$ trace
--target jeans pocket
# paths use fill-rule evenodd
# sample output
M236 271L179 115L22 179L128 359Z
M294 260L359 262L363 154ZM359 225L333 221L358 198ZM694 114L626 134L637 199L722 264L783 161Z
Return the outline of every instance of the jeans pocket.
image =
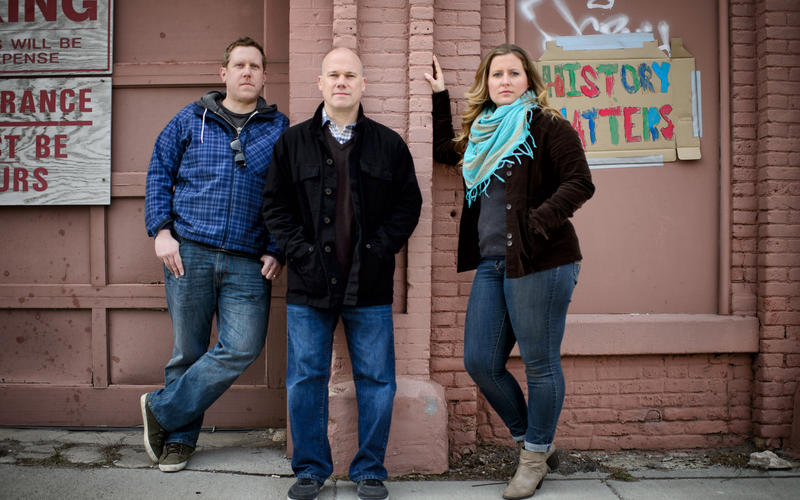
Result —
M572 266L572 272L574 285L578 285L578 279L581 268L581 261L575 261Z

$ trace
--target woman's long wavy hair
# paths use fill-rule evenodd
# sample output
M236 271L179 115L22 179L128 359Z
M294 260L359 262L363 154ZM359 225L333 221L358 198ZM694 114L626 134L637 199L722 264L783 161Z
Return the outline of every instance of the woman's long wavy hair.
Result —
M466 149L472 124L487 106L495 106L489 97L487 81L492 60L497 56L504 55L511 53L520 59L528 80L528 90L533 90L537 97L540 108L554 116L560 116L556 110L549 106L547 98L547 90L540 74L536 69L527 53L519 46L512 44L502 44L490 51L482 60L476 72L473 84L469 91L464 94L467 101L467 108L462 114L462 124L461 131L455 139L456 145L455 149L462 155Z

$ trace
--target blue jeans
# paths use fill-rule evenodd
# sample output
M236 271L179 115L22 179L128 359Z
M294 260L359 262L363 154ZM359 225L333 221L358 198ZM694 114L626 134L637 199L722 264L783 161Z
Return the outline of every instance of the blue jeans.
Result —
M184 276L177 278L165 269L166 298L173 328L174 346L172 356L165 368L165 387L149 394L149 406L158 423L169 432L166 442L175 442L195 447L202 424L204 412L220 397L259 355L265 343L270 301L271 283L261 275L261 262L256 259L231 254L183 240L180 246L180 253L185 272ZM215 312L217 317L218 343L208 350L209 341Z
M508 428L515 440L525 440L525 448L530 451L545 452L551 449L564 398L564 383L560 352L568 306L580 269L580 263L576 262L513 279L505 278L505 261L501 259L483 259L477 269L470 294L466 315L464 360L466 369L488 401ZM517 381L505 367L515 342L518 346L524 364L528 390L528 404Z
M343 321L356 391L358 411L358 449L350 465L349 476L353 482L369 479L386 480L387 472L383 464L390 427L394 396L396 388L393 323L391 305L364 307L342 307L340 311L288 304L287 308L288 340L287 381L288 404L293 444L292 468L297 478L311 478L324 482L333 470L331 451L327 435L328 413L328 392L334 331L340 315Z

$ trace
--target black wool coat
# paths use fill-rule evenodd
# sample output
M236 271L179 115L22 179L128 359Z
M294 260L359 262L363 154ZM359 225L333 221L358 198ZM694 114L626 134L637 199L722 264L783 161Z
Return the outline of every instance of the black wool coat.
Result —
M367 117L359 110L348 167L354 214L352 265L347 276L341 276L334 246L337 181L336 169L322 129L322 103L312 118L285 131L275 146L263 196L262 213L266 226L286 256L288 273L287 303L330 309L341 306L367 306L392 304L395 255L404 246L417 224L420 215L422 200L415 173L412 157L406 144L396 132Z

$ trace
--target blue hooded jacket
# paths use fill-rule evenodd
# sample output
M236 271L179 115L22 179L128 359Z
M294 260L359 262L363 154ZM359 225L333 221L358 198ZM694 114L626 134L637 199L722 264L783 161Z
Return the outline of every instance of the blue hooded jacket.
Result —
M259 97L256 109L239 132L225 117L220 102L226 97L224 92L210 91L199 100L185 107L171 120L157 138L147 173L145 207L145 223L148 235L154 238L161 229L170 228L182 238L224 250L246 254L258 257L266 253L273 255L283 261L282 253L266 229L261 214L262 192L275 143L288 124L288 119L273 105L269 105ZM247 164L239 167L234 161L235 153L229 143L238 136Z

